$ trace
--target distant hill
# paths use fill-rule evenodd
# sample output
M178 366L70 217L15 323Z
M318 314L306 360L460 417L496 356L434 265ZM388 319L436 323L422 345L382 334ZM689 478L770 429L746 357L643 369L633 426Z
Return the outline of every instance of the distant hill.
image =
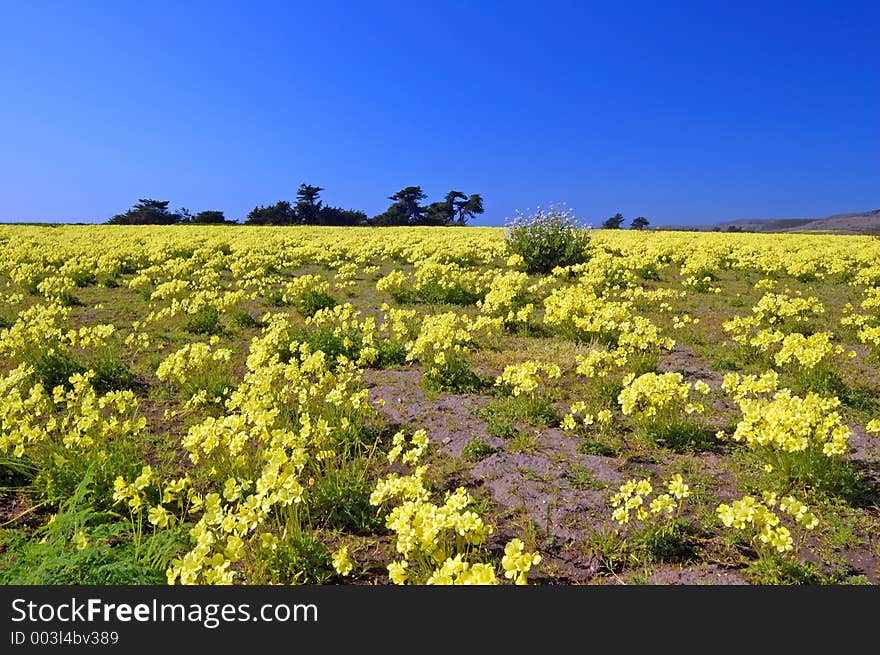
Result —
M664 226L660 229L707 231L776 233L781 232L806 232L856 234L880 234L880 208L869 211L837 214L822 218L781 218L759 219L741 219L706 225L684 226Z

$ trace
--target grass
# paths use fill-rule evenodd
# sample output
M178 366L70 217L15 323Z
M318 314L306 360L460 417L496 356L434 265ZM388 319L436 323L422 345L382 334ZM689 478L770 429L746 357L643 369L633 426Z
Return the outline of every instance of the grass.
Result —
M508 440L506 448L512 452L517 452L529 455L536 454L540 449L540 439L538 434L520 431Z
M188 526L137 537L130 522L119 519L118 513L98 511L92 503L92 471L87 471L68 497L60 503L53 521L42 526L32 536L21 530L4 530L0 536L0 584L35 585L110 585L161 584L165 582L165 571L171 560L188 541Z
M689 420L680 420L667 423L648 423L642 426L636 434L636 438L647 446L659 446L671 449L676 452L696 452L709 450L716 446L717 440L711 432L697 422Z
M480 462L493 454L498 450L485 441L479 438L470 441L462 451L462 457L467 461L474 463Z
M524 394L516 397L512 396L490 401L476 411L477 416L486 421L488 433L493 436L509 439L515 437L522 426L543 427L557 426L560 419L558 413L547 398L539 395L533 396Z
M187 317L183 325L183 329L189 333L199 335L217 335L222 334L223 329L220 323L220 316L218 310L212 307L206 307Z
M570 467L566 475L567 478L572 487L582 490L603 490L608 488L609 484L605 482L598 480L590 469L582 466L575 465Z

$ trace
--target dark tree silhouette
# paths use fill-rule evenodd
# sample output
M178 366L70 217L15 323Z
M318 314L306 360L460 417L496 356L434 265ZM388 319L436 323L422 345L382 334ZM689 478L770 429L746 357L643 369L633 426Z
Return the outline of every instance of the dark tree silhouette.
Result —
M160 201L152 199L139 199L138 203L124 213L115 215L108 220L108 224L129 225L137 225L154 224L165 225L179 223L182 219L182 214L170 212L168 208L170 201Z
M473 194L467 198L464 202L459 201L456 205L456 209L458 216L457 225L466 225L468 219L475 215L484 213L483 201L480 194Z
M624 216L620 213L618 213L613 216L605 220L602 225L602 228L607 229L620 229L624 221Z
M642 216L640 216L633 219L631 223L631 229L640 230L645 229L649 224L649 220Z
M260 206L255 207L247 216L244 224L253 225L292 225L298 223L296 212L288 201L280 201L273 205L264 207Z
M295 211L298 221L303 224L310 225L321 224L320 216L323 204L319 197L320 192L324 190L323 188L302 183L300 185L296 195L297 199L295 206Z
M449 225L453 220L455 213L455 207L448 201L438 201L427 206L422 224L429 225L442 226Z
M193 224L220 224L233 223L233 221L227 221L223 212L218 210L205 210L199 212L193 216L189 222Z
M376 225L417 225L422 223L426 209L418 203L427 197L420 186L409 186L388 197L394 202L386 211L373 218L372 223Z
M366 225L368 220L366 213L358 210L347 210L335 207L323 206L320 210L318 220L320 225L341 226L347 226Z

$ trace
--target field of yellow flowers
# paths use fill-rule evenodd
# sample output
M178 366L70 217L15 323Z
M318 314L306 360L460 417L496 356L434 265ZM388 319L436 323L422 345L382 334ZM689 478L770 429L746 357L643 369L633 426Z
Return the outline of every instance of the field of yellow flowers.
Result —
M664 584L872 584L880 579L880 240L869 237L668 232L592 231L590 260L532 276L506 248L503 229L37 226L2 226L0 241L0 584Z

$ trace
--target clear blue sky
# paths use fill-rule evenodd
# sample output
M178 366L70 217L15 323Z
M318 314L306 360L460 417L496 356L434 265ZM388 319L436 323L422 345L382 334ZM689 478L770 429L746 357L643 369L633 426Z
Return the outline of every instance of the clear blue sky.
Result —
M102 221L144 197L171 200L171 208L222 209L229 218L242 219L253 206L293 198L300 181L323 186L325 203L376 213L388 206L387 196L407 185L421 185L434 201L451 188L484 195L486 212L480 224L500 224L516 210L562 201L594 225L615 212L646 216L655 224L712 222L743 217L799 217L880 208L880 2L867 2L429 2L53 2L0 0L0 220Z

